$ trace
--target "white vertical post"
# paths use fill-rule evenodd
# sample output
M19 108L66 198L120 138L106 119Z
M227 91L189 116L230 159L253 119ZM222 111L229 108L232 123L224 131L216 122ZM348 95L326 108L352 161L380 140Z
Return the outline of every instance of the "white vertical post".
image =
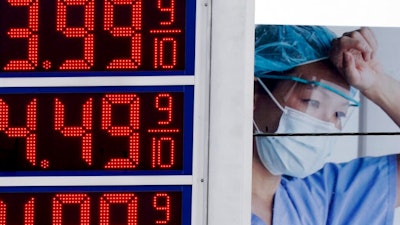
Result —
M251 171L252 149L252 123L253 101L253 78L254 56L254 0L231 0L227 1L217 0L212 2L211 57L210 100L209 167L208 225L239 224L250 224L251 206Z

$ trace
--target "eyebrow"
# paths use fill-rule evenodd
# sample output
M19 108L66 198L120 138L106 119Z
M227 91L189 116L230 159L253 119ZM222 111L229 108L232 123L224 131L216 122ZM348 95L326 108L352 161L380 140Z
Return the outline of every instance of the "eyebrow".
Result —
M301 83L300 88L320 93L324 97L328 98L332 98L332 96L336 97L343 100L341 104L338 106L345 106L343 107L350 106L350 102L345 98L332 91L322 87L318 85L308 84ZM311 86L311 88L307 88L310 86Z

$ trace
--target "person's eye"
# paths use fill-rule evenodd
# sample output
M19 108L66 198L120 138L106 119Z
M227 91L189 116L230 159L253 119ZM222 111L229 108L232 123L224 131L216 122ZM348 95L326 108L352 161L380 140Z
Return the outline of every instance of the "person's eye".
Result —
M320 104L320 102L316 100L310 99L303 99L303 102L309 106L313 107L314 108L319 108Z
M344 118L346 115L346 113L339 111L337 112L336 113L336 117L339 118Z

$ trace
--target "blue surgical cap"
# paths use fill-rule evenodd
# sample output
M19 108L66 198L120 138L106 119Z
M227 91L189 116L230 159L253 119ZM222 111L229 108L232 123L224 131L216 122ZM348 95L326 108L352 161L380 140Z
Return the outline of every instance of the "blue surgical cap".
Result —
M331 46L331 42L336 36L333 32L324 27L318 26L299 26L277 25L257 25L255 31L255 75L271 72L281 72L289 70L297 66L311 62L327 58Z

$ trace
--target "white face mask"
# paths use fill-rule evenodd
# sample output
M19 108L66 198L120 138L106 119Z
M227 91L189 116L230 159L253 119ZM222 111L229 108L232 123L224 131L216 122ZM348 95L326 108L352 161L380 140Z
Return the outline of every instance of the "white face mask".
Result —
M257 151L260 159L266 169L274 175L286 175L303 178L314 173L323 167L328 157L330 156L332 147L337 139L332 136L331 137L321 136L292 136L256 136L256 141ZM283 112L276 133L285 133L289 134L304 133L338 133L340 131L334 124L320 120L300 111L287 107L283 108L274 97L270 91L263 85L269 95ZM255 123L256 132L261 133Z
M274 175L287 175L302 178L312 174L321 169L330 155L332 146L335 142L334 137L314 136L257 136L256 141L257 149L259 157L264 166ZM330 133L341 132L333 124L316 119L304 113L285 106L285 112L283 113L276 133ZM259 133L260 131L257 127Z

